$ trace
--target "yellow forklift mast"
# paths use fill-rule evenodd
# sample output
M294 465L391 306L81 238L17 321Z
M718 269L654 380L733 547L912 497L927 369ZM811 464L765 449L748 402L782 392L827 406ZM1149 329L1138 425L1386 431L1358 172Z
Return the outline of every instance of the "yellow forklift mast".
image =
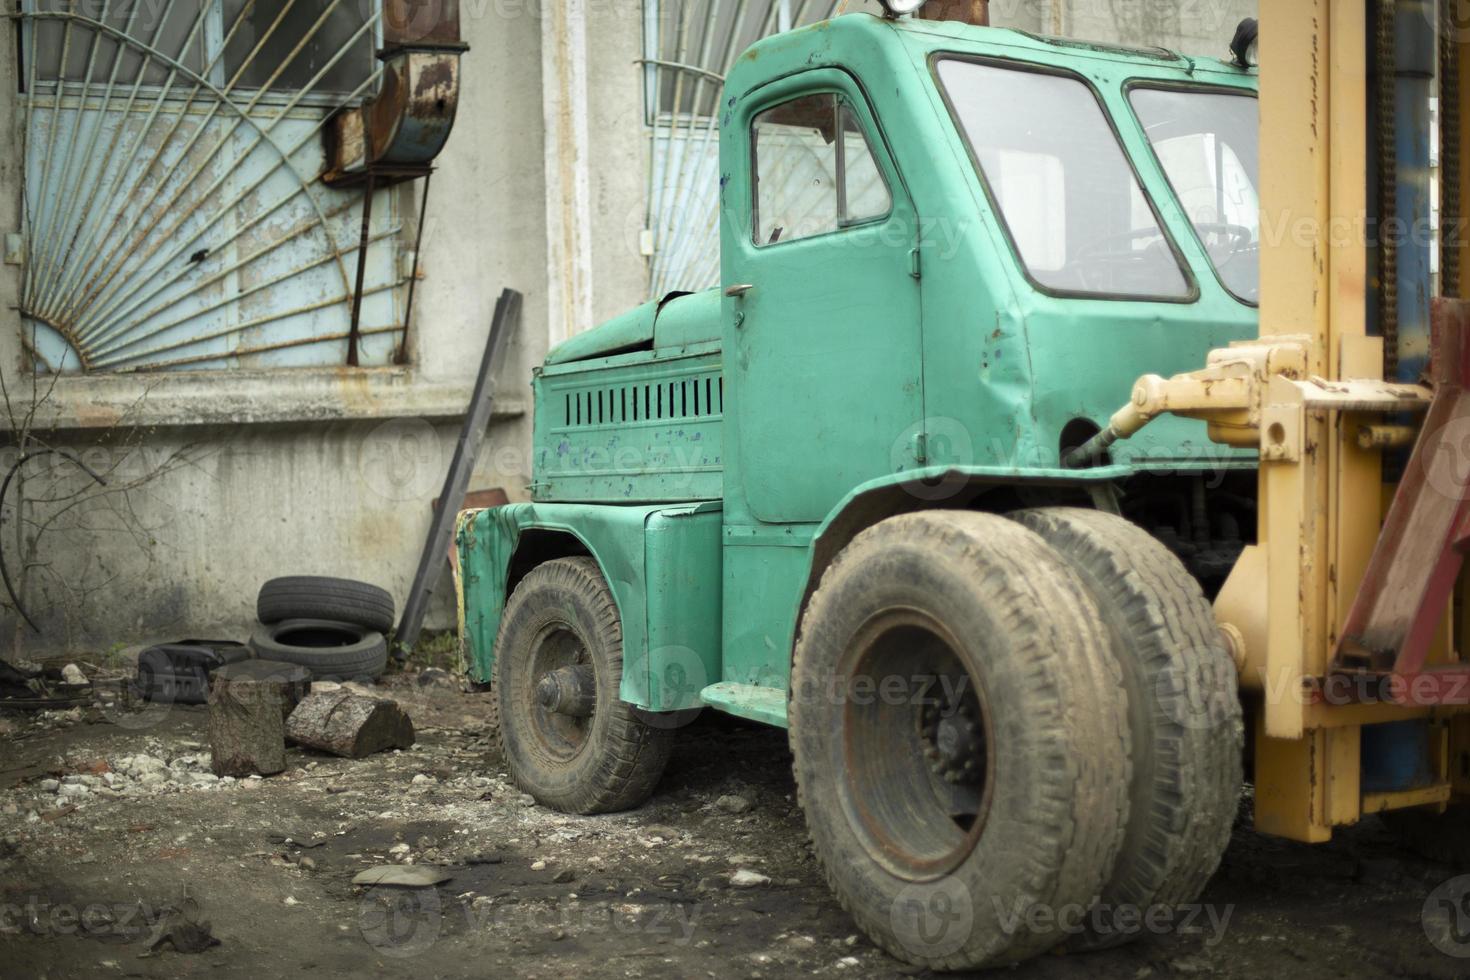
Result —
M1260 27L1261 298L1259 339L1212 352L1204 369L1167 379L1151 375L1138 381L1131 400L1078 456L1095 453L1166 412L1205 420L1215 441L1259 448L1259 543L1247 549L1216 601L1216 614L1238 664L1245 705L1254 716L1255 826L1266 833L1316 843L1368 813L1405 810L1420 831L1455 833L1455 806L1470 799L1470 622L1465 615L1463 560L1470 529L1470 307L1458 294L1468 275L1461 222L1468 178L1458 159L1464 139L1469 25L1455 21L1455 4L1420 0L1317 0L1263 5ZM1431 155L1437 137L1440 157L1438 227L1433 224Z

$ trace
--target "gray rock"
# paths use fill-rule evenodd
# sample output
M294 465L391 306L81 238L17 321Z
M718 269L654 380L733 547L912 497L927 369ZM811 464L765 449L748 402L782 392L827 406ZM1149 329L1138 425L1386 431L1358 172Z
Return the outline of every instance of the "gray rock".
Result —
M429 687L449 689L453 689L458 686L453 676L445 670L431 667L420 672L416 680L417 686L425 688Z
M1169 967L1177 974L1189 975L1212 972L1213 967L1209 960L1202 956L1195 954L1191 954L1169 961Z
M44 792L49 792L53 793L57 792L61 784L59 780L52 778L48 778L40 781L40 789Z
M452 876L442 869L424 866L406 867L387 865L374 867L358 873L352 880L353 884L366 886L381 885L401 887L430 887L451 880Z
M715 802L715 808L731 814L742 814L752 810L753 804L745 796L733 795L721 795Z
M90 791L85 785L73 783L63 783L57 791L59 796L66 798L80 798L89 795Z
M87 678L77 665L73 664L67 664L61 671L63 682L69 685L84 685L88 683Z

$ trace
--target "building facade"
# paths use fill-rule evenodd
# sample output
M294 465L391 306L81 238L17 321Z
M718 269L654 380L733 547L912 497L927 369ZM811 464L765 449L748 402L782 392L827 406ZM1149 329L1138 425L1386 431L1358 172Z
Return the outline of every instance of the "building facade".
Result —
M340 178L329 134L340 109L382 97L394 7L416 17L456 4L328 0L24 0L14 43L1 45L0 230L7 236L0 272L0 363L8 468L27 450L66 449L108 482L102 487L56 454L26 463L8 490L0 541L11 580L36 627L31 630L8 601L1 621L16 651L83 651L201 632L238 636L251 624L257 587L275 574L327 574L365 579L405 596L478 367L496 298L508 286L525 294L522 319L498 375L498 409L471 485L523 498L529 478L529 373L551 344L656 294L716 282L712 108L727 63L758 36L874 4L797 0L459 0L461 40L453 130L436 160L427 197L422 177L369 187ZM994 0L992 19L999 26L1219 55L1250 3L1200 5L1116 0ZM450 625L446 576L430 625Z

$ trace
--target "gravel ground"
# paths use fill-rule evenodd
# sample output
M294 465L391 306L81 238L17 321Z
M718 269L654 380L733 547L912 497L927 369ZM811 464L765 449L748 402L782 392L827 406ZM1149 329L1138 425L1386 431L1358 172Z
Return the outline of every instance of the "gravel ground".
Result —
M870 946L831 897L806 845L783 732L709 714L685 729L654 800L633 813L577 818L541 808L510 784L483 727L483 697L398 675L384 684L416 720L417 745L356 762L291 750L287 772L266 779L218 780L208 770L204 709L180 707L140 714L94 708L0 718L0 826L0 977L357 975L372 970L423 977L736 977L924 975ZM1302 980L1366 976L1458 977L1469 973L1470 933L1436 927L1444 911L1459 915L1450 925L1470 926L1470 914L1439 898L1460 896L1453 871L1418 860L1371 820L1318 849L1264 838L1241 826L1200 908L1120 949L1085 955L1055 955L1003 972L1024 978L1216 976ZM385 863L440 870L449 880L424 890L353 885L356 873Z

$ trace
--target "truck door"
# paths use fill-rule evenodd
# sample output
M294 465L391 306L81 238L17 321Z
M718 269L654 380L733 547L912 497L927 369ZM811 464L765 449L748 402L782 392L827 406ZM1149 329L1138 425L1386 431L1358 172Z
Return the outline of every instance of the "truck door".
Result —
M734 472L752 517L768 522L819 522L850 489L864 481L916 465L917 424L922 417L920 292L917 274L918 220L864 96L849 74L822 68L775 82L742 100L725 132L727 185L723 206L722 265L726 346L725 370L732 386L733 435L739 442Z

